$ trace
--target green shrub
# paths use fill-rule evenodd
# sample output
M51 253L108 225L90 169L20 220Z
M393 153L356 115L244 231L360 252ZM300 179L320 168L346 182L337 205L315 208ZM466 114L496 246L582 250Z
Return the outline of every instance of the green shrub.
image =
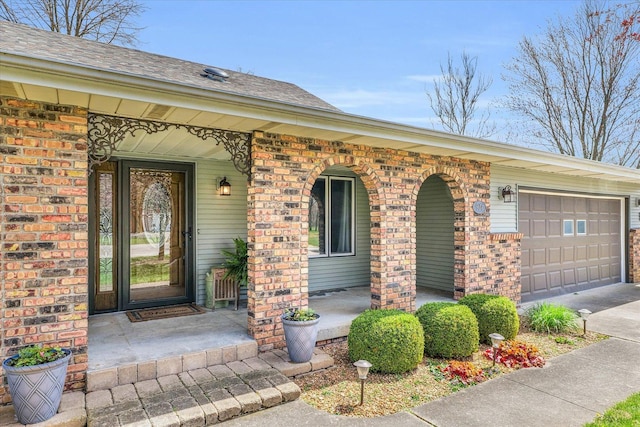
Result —
M448 302L434 302L425 304L418 309L416 314L424 331L424 351L428 356L450 358L459 358L469 356L478 350L479 337L478 332L478 323L472 311L466 306Z
M532 307L526 312L529 319L530 326L534 331L550 333L561 333L570 331L577 328L576 321L578 317L574 311L564 306L552 304L544 302L536 305Z
M516 307L512 301L505 297L495 295L483 294L471 294L460 299L457 303L467 306L472 310L476 317L478 322L480 341L488 344L492 343L488 335L492 333L498 333L502 335L508 340L515 338L519 329L519 319Z
M417 318L411 314L398 310L378 309L380 310L367 310L361 314L352 322L348 336L348 346L349 356L352 361L363 359L368 360L372 365L371 370L375 372L390 373L402 373L415 368L422 361L424 344L423 330Z

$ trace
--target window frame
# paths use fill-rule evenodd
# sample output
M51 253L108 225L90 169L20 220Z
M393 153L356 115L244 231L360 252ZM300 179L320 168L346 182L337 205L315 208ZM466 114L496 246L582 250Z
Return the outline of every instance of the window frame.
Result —
M325 252L316 254L307 252L309 258L329 258L355 256L356 252L355 248L356 240L356 181L354 177L350 177L329 175L322 175L315 181L322 180L325 182L324 218L325 222L324 231L324 240ZM332 184L335 181L346 181L351 183L350 192L350 248L350 252L332 252L331 232L333 225L331 219L331 207L333 202L332 197L333 197Z
M587 234L587 220L585 219L577 219L576 221L575 234L578 236L586 236ZM581 232L580 229L580 223L584 224L584 231Z
M563 222L563 227L562 232L563 230L563 236L574 236L575 234L574 220L572 219L564 219ZM567 233L567 225L570 225L571 231Z

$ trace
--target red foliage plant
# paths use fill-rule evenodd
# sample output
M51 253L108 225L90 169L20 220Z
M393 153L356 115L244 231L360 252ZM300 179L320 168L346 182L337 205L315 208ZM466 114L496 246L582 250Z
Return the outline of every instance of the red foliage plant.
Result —
M440 369L448 380L457 380L466 385L480 383L486 379L485 375L482 369L475 366L472 362L450 361L446 367L441 367Z
M533 345L517 340L506 340L501 343L496 356L496 363L500 363L508 367L543 367L545 363L545 359L539 355L538 349ZM490 360L493 360L493 348L489 347L484 353L485 357Z

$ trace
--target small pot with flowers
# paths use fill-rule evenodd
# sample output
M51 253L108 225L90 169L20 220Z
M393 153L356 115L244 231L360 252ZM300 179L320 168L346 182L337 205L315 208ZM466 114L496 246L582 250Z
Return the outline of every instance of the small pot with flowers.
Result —
M54 416L60 405L68 364L72 354L70 350L54 347L32 345L22 349L15 355L3 361L2 365L7 379L15 411L19 422L23 424L33 424L43 422Z
M287 348L291 361L295 363L302 363L310 361L312 357L316 342L320 317L315 311L309 308L302 309L294 308L288 308L281 317L283 324Z

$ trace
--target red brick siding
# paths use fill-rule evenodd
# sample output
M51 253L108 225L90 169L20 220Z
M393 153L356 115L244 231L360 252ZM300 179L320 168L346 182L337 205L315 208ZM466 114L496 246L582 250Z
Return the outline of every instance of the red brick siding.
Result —
M77 107L56 105L0 97L0 155L2 159L1 222L2 247L0 281L2 325L2 359L17 352L19 348L33 343L54 344L71 348L74 354L68 372L66 389L84 389L87 364L88 299L87 276L87 156L86 141L87 129L86 110ZM10 401L4 375L0 379L0 402L6 403Z
M489 163L427 155L392 149L379 148L284 135L255 132L252 142L252 182L249 189L249 225L250 273L253 285L249 290L249 331L256 338L261 349L284 346L282 327L279 317L285 307L306 307L308 302L308 216L307 207L313 183L324 170L333 165L346 166L358 174L368 192L371 217L371 307L376 308L397 308L409 311L415 311L415 220L417 195L422 184L431 174L438 174L449 186L453 197L455 221L455 297L471 292L488 291L516 296L513 290L496 290L503 287L510 289L519 286L518 278L513 273L513 262L519 261L519 242L491 242L489 215L475 215L470 207L475 200L483 200L489 207ZM495 269L491 263L502 256L505 265Z
M631 229L629 233L629 279L631 283L640 283L640 229Z

